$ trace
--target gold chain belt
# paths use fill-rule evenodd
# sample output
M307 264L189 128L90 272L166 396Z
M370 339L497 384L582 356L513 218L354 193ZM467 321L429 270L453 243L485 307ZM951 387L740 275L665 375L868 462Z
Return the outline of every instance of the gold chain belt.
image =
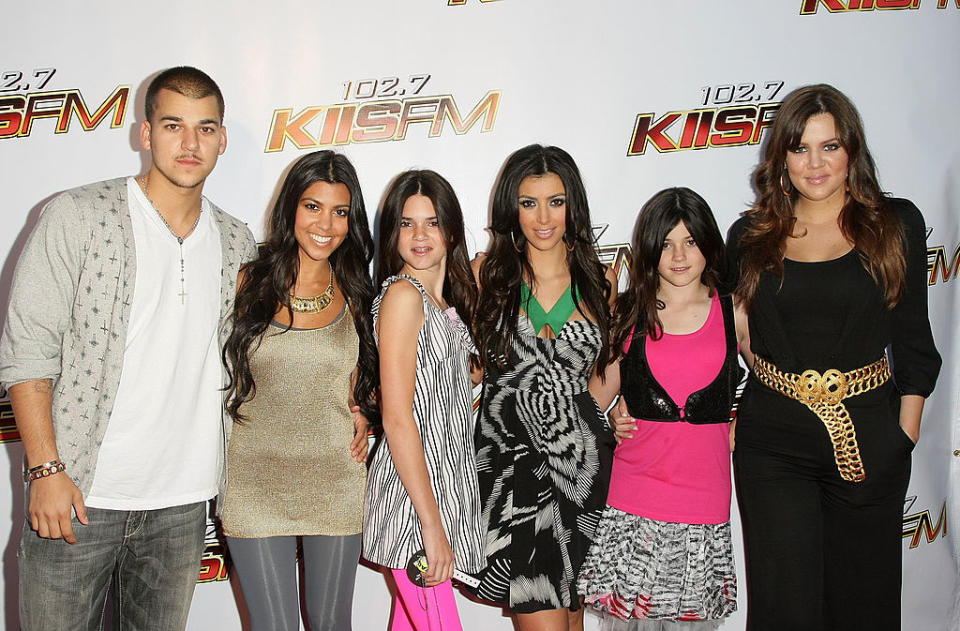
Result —
M807 370L800 374L783 372L771 363L756 356L753 367L753 374L764 385L803 404L815 414L826 427L833 445L835 461L841 478L847 481L862 482L866 477L860 454L854 427L848 411L842 402L845 399L873 390L889 380L892 374L885 356L872 364L843 373L835 369L830 369L821 374L813 370Z

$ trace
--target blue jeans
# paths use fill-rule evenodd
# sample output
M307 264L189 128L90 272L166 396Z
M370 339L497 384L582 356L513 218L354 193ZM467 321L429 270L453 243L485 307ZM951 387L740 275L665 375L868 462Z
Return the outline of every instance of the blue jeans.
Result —
M122 511L87 508L89 523L85 526L72 519L77 543L71 546L61 539L42 539L26 523L19 549L20 611L22 631L99 630L103 619L106 595L112 586L114 624L123 629L170 631L184 628L200 567L206 518L206 501L187 505L147 511Z

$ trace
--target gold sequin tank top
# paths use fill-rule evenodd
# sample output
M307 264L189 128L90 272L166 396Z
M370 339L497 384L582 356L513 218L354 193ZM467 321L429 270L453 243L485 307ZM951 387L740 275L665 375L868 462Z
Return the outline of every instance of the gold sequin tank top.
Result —
M228 482L222 515L223 532L232 537L261 537L291 535L318 535L341 536L361 533L366 466L352 459L349 448L355 429L349 408L350 376L358 361L358 338L350 311L345 307L338 319L323 328L291 331L272 324L250 357L250 367L256 386L256 396L240 408L247 420L234 426L227 457Z

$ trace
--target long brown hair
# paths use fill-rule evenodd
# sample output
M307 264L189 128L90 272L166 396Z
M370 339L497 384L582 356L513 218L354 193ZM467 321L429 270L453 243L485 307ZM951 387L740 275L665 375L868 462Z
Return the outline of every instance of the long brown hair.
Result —
M373 244L360 185L355 169L345 155L326 150L307 154L295 162L286 177L269 219L269 232L266 242L260 247L259 256L244 267L245 276L238 288L232 320L233 326L222 353L224 363L228 370L227 411L235 421L244 422L241 406L255 397L256 385L250 367L250 358L260 343L279 306L286 310L291 322L293 317L289 295L299 273L299 248L295 235L296 212L301 196L314 182L343 183L350 192L347 238L329 256L329 262L349 307L359 339L359 356L353 392L354 400L371 424L379 421L379 409L375 400L375 391L379 383L379 363L370 314L375 291L368 271L373 255Z
M867 148L861 119L852 102L836 88L825 84L804 86L791 93L783 102L772 125L761 163L753 176L759 200L745 215L750 221L740 241L740 277L736 293L749 306L755 297L762 272L770 271L782 278L785 247L796 221L792 206L798 194L785 175L786 154L798 147L808 120L813 116L826 113L834 117L840 143L848 155L847 195L838 221L844 238L853 243L864 267L882 289L887 307L891 308L899 301L904 289L906 268L903 227L887 204L878 182L875 164Z
M523 278L533 279L534 275L526 255L526 242L519 224L518 193L520 184L527 176L540 176L550 173L556 174L563 183L566 195L566 209L564 243L567 249L566 257L571 279L572 296L577 309L592 315L600 329L603 342L596 368L599 375L609 361L609 299L612 289L596 252L585 188L578 168L570 155L559 147L534 144L519 149L507 159L494 190L492 203L491 240L488 256L484 258L479 270L480 294L474 323L475 337L482 365L489 366L492 362L502 369L510 366L511 343L517 329L517 317L520 307L520 289Z

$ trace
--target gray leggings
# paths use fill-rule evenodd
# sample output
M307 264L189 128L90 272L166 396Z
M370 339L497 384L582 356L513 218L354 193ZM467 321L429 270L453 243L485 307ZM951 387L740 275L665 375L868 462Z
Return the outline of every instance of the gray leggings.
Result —
M251 631L298 631L300 627L300 610L298 592L298 576L296 564L297 536L280 536L265 538L226 538L230 553L250 616ZM355 576L362 545L362 534L346 536L302 536L303 597L311 631L350 631Z

